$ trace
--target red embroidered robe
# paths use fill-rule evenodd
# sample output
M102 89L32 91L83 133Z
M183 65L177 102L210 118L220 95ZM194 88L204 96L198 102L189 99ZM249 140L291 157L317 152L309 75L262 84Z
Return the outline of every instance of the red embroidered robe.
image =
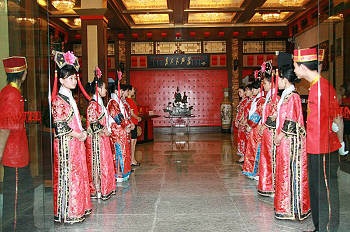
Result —
M284 133L285 135L277 147L276 162L276 171L275 194L274 203L275 213L275 217L281 219L302 220L308 217L310 213L310 197L308 183L307 158L306 149L306 137L300 96L295 92L293 92L287 96L286 96L279 110L278 116L279 118L279 125L277 126L276 133Z
M246 120L250 107L252 101L253 100L247 97L246 97L241 104L240 110L241 111L237 112L237 125L238 129L237 140L237 154L242 155L244 156L246 147L247 137L246 124Z
M101 196L101 199L104 200L108 199L112 194L115 194L116 186L115 180L115 176L114 157L112 153L111 145L109 136L105 135L104 132L107 128L106 129L108 117L104 111L102 106L98 104L95 100L92 100L89 105L87 109L87 128L88 136L86 141L87 155L90 185L91 196L96 197L100 192Z
M273 195L275 191L275 183L276 151L276 147L274 143L274 139L276 130L277 102L279 101L279 97L277 96L276 100L272 101L270 97L262 114L262 119L264 124L264 128L262 134L260 154L259 169L259 179L257 188L260 195L269 196Z
M88 173L86 161L86 156L85 143L69 135L73 131L81 133L77 119L67 97L60 94L52 100L52 114L55 127L54 150L53 184L54 206L54 220L58 222L71 223L80 222L84 220L86 215L91 213L92 206L91 205Z
M107 106L107 113L115 120L110 124L111 128L111 134L110 138L113 146L112 150L116 157L116 178L124 178L125 181L129 176L131 172L131 142L129 134L131 134L126 130L130 123L130 121L125 118L123 114L122 109L118 104L123 104L119 100L111 99Z
M259 135L258 130L258 126L260 122L262 113L262 110L265 99L264 97L259 97L256 101L256 110L250 117L248 113L247 122L248 124L251 129L251 130L248 137L247 138L246 148L244 157L244 161L242 169L242 173L247 176L249 177L253 177L257 175L260 155L260 149L261 135Z

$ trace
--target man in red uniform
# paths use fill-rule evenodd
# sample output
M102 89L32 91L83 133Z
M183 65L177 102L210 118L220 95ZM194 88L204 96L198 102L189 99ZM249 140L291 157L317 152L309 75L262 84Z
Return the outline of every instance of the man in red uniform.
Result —
M315 228L315 231L337 231L339 224L339 193L337 177L337 171L339 167L338 148L340 152L344 151L343 134L343 123L340 109L338 104L336 92L329 82L324 78L320 76L319 72L323 58L324 49L318 51L315 47L310 49L300 49L294 50L294 70L298 77L304 79L310 83L308 102L307 131L307 146L309 178L310 196L312 217Z
M3 212L2 231L32 231L34 227L33 212L33 208L34 196L32 180L29 165L29 152L25 126L24 101L20 89L21 85L26 78L27 72L27 65L25 57L10 57L3 60L3 64L7 75L7 85L1 90L0 95L0 160L4 167L3 194Z
M131 109L131 120L135 127L132 131L131 129L131 167L140 166L140 165L139 161L138 163L135 157L135 152L137 140L137 126L141 119L138 115L138 108L136 103L133 99L132 97L135 95L135 90L133 86L132 85L128 85L128 95L126 98L126 100L129 105Z

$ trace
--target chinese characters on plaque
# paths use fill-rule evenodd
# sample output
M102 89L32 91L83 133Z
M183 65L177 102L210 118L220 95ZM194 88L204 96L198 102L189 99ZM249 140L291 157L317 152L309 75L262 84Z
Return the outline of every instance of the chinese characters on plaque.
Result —
M194 68L209 67L209 55L205 54L171 54L167 55L148 55L147 58L147 68Z

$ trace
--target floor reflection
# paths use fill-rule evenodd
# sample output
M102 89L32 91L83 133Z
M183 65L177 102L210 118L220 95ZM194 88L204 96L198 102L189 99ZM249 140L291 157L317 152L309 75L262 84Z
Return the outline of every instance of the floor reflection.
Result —
M301 221L282 221L274 218L272 198L259 197L256 191L256 181L248 179L241 174L241 166L235 162L238 158L233 139L230 134L217 134L190 134L186 140L173 141L172 135L155 134L154 141L137 145L136 159L141 163L141 167L136 167L129 181L117 184L117 194L107 201L93 200L93 213L82 223L70 225L53 224L52 205L52 194L50 188L46 188L42 185L36 188L34 209L35 219L35 225L45 231L172 231L269 231L280 231L287 232L309 230L313 229L311 218ZM350 211L349 195L350 191L350 174L340 170L339 174L341 209L341 219L339 232L350 230L350 224L348 218Z

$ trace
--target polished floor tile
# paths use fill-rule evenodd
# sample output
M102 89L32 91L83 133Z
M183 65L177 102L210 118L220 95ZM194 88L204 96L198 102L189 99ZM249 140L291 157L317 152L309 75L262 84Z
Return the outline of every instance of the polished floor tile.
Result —
M256 181L248 179L241 174L241 166L234 162L239 158L235 155L236 149L232 144L231 134L191 134L187 137L156 134L153 142L138 144L136 155L141 164L132 174L129 181L124 183L118 183L117 194L107 201L93 201L93 213L82 224L66 225L55 224L50 231L64 231L68 232L79 231L102 231L106 232L113 231L123 232L136 231L167 232L196 231L228 231L293 232L314 229L310 217L302 222L280 220L274 219L273 202L272 198L258 196L256 189ZM349 185L350 174L340 172L339 180L341 188L341 221L340 232L349 231L350 226L348 218L350 214Z

